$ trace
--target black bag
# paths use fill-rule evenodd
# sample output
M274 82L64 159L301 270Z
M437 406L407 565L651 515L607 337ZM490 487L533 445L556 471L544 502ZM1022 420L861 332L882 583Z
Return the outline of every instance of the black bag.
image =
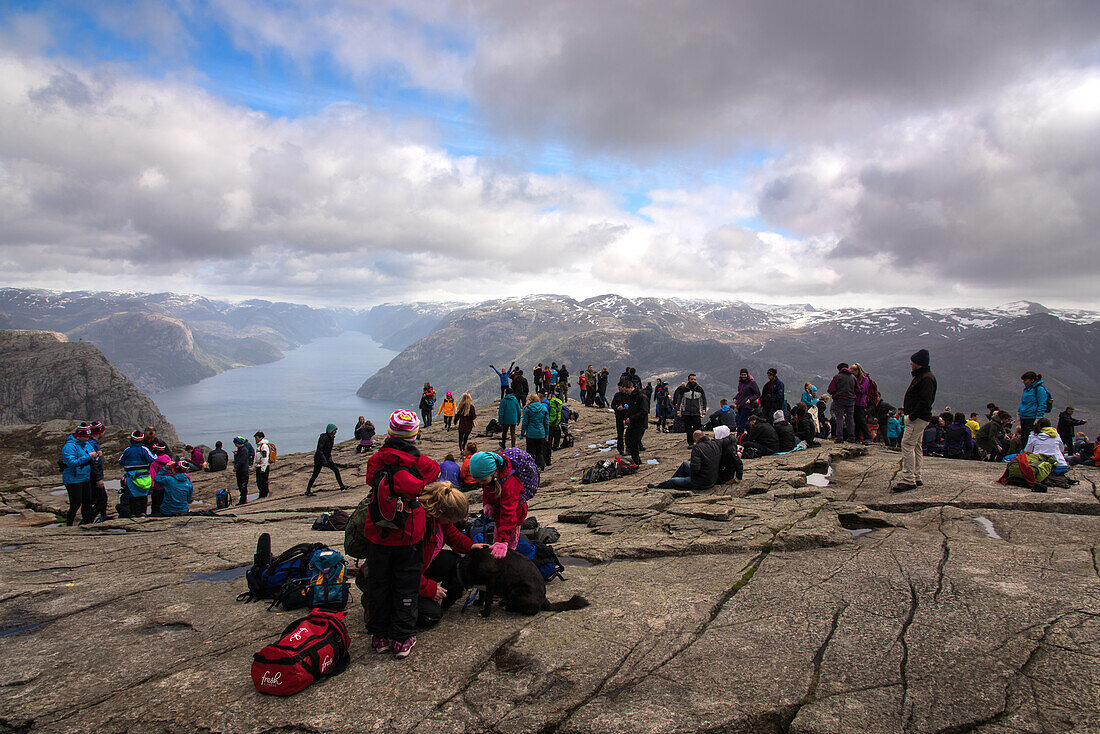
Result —
M742 452L741 459L752 459L759 458L759 454L758 450L753 447L748 446L742 447Z
M681 416L677 416L673 418L673 420L668 432L675 433L683 433L685 429L684 426L683 420Z
M324 513L312 524L312 530L323 531L345 531L351 516L344 510L338 509L330 513Z
M573 448L575 443L574 437L572 433L567 433L562 439L560 445L561 448Z
M500 425L496 419L490 419L490 420L484 429L483 436L493 436L500 433L502 429Z
M259 537L253 565L246 573L245 578L249 589L237 597L237 601L250 602L259 599L277 599L282 589L289 581L305 578L309 575L309 565L314 552L327 547L322 543L304 543L293 546L275 558L271 551L271 541L269 533L264 533Z
M587 484L596 483L610 480L618 477L618 467L614 461L604 459L599 461L592 467L585 471L582 477L582 483Z

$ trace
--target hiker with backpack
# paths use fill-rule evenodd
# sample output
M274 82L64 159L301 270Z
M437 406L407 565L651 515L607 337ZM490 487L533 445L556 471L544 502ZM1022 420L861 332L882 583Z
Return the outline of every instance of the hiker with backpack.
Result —
M783 411L786 418L785 385L778 377L777 369L773 367L767 370L767 380L762 388L760 401L765 418L773 423L775 411Z
M495 522L494 542L490 547L493 558L503 558L509 550L515 550L519 537L519 531L528 511L527 503L524 498L525 487L513 469L510 459L499 454L479 451L470 458L469 467L470 477L483 489L483 513Z
M515 364L514 360L507 370L498 370L492 363L489 366L499 379L500 387L500 396L502 400L505 397L506 389L510 389L510 380L509 376L511 371Z
M1042 375L1033 371L1027 371L1020 377L1024 385L1019 410L1020 425L1022 433L1025 437L1030 434L1035 421L1053 409L1053 399L1044 384Z
M331 454L334 447L335 439L338 427L332 423L326 425L326 430L319 435L317 446L315 450L313 471L307 485L305 496L313 496L312 488L322 469L327 467L332 471L337 481L340 490L348 489L342 480L339 465L333 461ZM417 422L418 430L420 424Z
M515 447L517 427L521 420L522 414L522 406L512 392L510 387L504 387L505 393L499 404L497 420L501 430L500 445L502 449L506 447L506 442L510 432L511 440L511 446Z
M1055 457L1055 468L1051 474L1058 475L1065 474L1070 468L1066 459L1066 448L1061 438L1051 424L1050 420L1045 417L1039 417L1035 422L1029 435L1023 451L1029 453L1040 454Z
M537 395L530 395L523 413L520 436L526 440L526 450L535 460L537 466L541 470L547 466L550 456L550 451L547 444L551 429L549 411L546 404L540 401ZM561 403L556 397L551 399L551 404L558 402L558 418L560 422Z
M648 424L648 405L644 395L632 381L627 381L620 385L620 393L625 393L626 401L620 407L625 427L624 436L625 446L635 465L641 465L640 451L642 450L642 440Z
M873 437L869 426L870 408L875 405L877 398L877 385L872 389L873 381L858 362L852 364L851 369L852 374L856 381L855 401L853 415L855 427L855 437L857 442L862 442L865 446L873 443Z
M263 431L258 431L253 435L256 442L255 472L259 498L269 497L269 478L270 464L274 458L274 446L267 440Z
M426 428L431 426L434 406L436 401L436 390L426 381L423 387L422 395L419 403L422 419L422 425Z
M233 463L239 496L238 506L247 503L248 486L251 469L254 459L254 449L243 436L236 436L233 440L235 447L233 458ZM154 513L157 511L154 505Z
M366 559L369 570L366 586L367 629L372 635L372 649L379 654L391 652L399 659L407 657L416 641L415 635L427 520L424 508L419 499L427 485L436 481L440 473L439 464L420 453L416 445L420 432L420 422L411 410L399 409L391 414L386 439L381 448L369 458L365 472L371 491L364 527L364 535L368 545Z
M697 384L695 373L690 373L686 383L677 388L673 396L673 402L682 419L686 442L691 447L694 431L702 429L702 419L707 413L707 403L705 391Z
M460 453L464 452L470 435L474 428L476 421L477 413L472 401L470 393L466 392L461 397L456 408L456 424L458 435L458 445Z
M742 433L747 429L749 418L757 408L761 394L759 387L746 368L741 368L739 372L738 387L734 400L734 407L737 412L736 417L737 432Z
M549 435L547 445L547 450L546 465L552 464L552 451L557 449L561 446L562 432L561 426L564 409L565 410L563 402L557 395L551 395L544 403L547 407L549 431Z
M81 526L93 522L95 501L91 479L91 465L102 456L102 452L94 449L94 444L90 443L92 436L91 427L85 424L77 427L66 439L61 451L62 479L68 496L69 506L66 516L66 526L73 526L77 513L81 513Z
M906 417L906 423L901 443L902 453L902 470L897 484L891 490L897 492L909 491L923 485L921 472L923 461L922 443L925 430L933 419L932 410L937 391L937 381L930 368L930 355L928 349L920 349L910 357L910 364L912 379L903 401L903 411Z
M832 397L832 410L836 420L836 425L834 431L834 439L837 443L850 442L856 442L856 432L854 415L858 388L858 383L848 364L842 362L837 365L837 373L832 379L827 389L828 394Z

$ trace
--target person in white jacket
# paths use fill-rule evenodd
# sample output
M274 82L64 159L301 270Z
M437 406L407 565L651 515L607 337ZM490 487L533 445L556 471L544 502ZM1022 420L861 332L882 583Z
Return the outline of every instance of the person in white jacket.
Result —
M264 431L257 431L254 435L256 442L256 456L254 462L256 477L256 482L260 499L269 496L269 486L268 482L269 474L269 443L265 437Z
M1024 451L1031 453L1043 454L1055 457L1056 463L1056 473L1061 474L1069 469L1065 454L1065 447L1061 438L1051 424L1050 420L1044 417L1036 420L1027 441Z

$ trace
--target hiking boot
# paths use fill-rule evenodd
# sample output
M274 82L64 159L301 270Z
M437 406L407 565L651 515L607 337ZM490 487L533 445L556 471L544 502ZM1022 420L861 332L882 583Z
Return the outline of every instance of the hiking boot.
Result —
M304 496L314 496L314 494L311 490L307 490Z
M917 485L909 483L899 483L891 487L891 491L896 493L908 491L916 489Z
M240 498L237 504L238 506L242 505L247 504L247 498ZM155 513L153 514L158 514L159 516L159 513Z
M388 638L376 636L372 637L371 647L374 652L381 654L390 652L393 648L393 643Z
M923 486L924 482L920 480L916 480L915 485L918 487Z
M403 659L409 655L416 642L416 636L411 636L402 642L394 642L392 648L396 659Z

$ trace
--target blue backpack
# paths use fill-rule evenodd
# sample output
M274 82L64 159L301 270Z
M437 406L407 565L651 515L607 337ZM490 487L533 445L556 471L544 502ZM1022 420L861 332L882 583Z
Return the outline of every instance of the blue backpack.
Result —
M347 605L349 584L345 582L346 566L342 555L320 543L306 543L295 545L275 558L270 551L270 535L264 532L259 538L253 565L246 574L248 590L237 597L237 601L250 602L259 599L272 599L271 607L281 604L284 608L317 607L339 611Z
M551 545L535 539L528 539L521 535L517 542L516 551L528 558L535 564L546 581L550 581L555 577L564 580L562 573L565 569L558 559ZM495 527L493 521L480 514L467 527L466 533L475 543L490 543L494 535Z

